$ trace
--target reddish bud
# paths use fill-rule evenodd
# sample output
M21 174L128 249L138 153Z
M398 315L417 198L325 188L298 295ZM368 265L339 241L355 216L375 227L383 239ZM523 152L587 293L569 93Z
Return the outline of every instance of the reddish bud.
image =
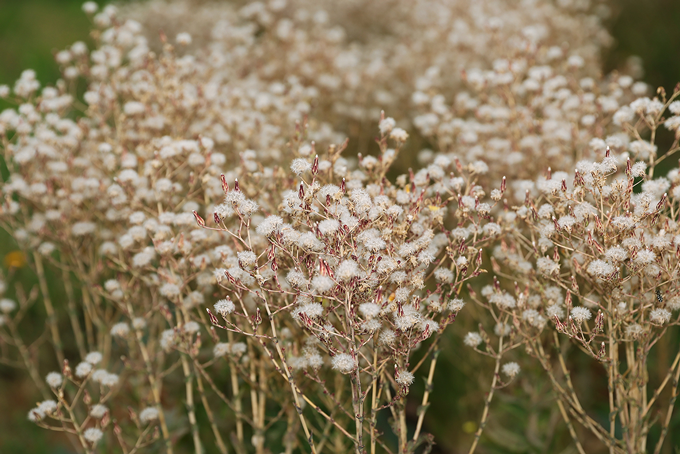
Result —
M314 174L314 175L318 173L319 158L318 155L316 155L313 163L312 170L312 174Z
M206 308L206 310L209 316L211 323L215 325L219 325L219 322L217 318L211 311L209 308Z
M194 209L192 212L196 220L197 224L201 227L205 227L205 225L206 225L204 220Z
M72 374L71 369L69 365L69 363L67 359L64 359L63 363L62 374L66 377L71 377Z
M456 170L460 173L462 173L463 169L463 167L458 158L456 156L455 160Z
M603 341L601 344L600 352L599 350L598 356L599 358L603 358L606 354L606 351L605 344Z
M666 200L667 196L667 193L664 193L662 197L658 203L656 207L656 211L660 210L664 204Z

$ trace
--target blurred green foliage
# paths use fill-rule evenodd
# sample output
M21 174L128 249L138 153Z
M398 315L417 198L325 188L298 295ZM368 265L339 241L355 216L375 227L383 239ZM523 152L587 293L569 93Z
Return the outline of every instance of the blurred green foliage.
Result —
M54 51L68 46L74 42L87 38L91 20L81 11L82 0L0 0L0 72L0 83L10 84L17 79L23 70L30 68L35 70L40 80L44 83L56 80L60 75L52 56Z
M60 75L52 53L79 40L88 41L90 21L81 10L82 0L0 0L0 84L13 84L24 69L33 68L42 84L54 82ZM603 58L605 65L604 72L623 68L628 57L636 55L642 58L645 70L644 80L654 87L663 86L670 93L680 77L680 0L612 0L613 15L608 24L616 42ZM435 398L431 404L425 430L435 434L438 443L433 452L463 452L464 447L469 445L482 408L490 364L478 358L472 360L460 341L461 333L475 329L477 311L471 308L459 321L460 329L442 340L442 353L435 379ZM499 394L492 405L499 407L502 421L492 419L485 434L484 453L513 453L576 452L569 449L560 451L570 443L562 421L555 411L548 382L527 370L518 385ZM0 413L0 453L62 454L76 452L60 438L44 430L38 430L26 419L26 411L37 397L29 381L23 379L21 372L0 365L0 408L5 410ZM665 453L680 452L680 412L676 411L668 445ZM590 394L582 396L586 402L606 402L606 387L596 387L587 383L581 389L588 389ZM0 260L16 248L7 232L0 232ZM574 354L576 368L593 368L593 363ZM668 347L660 346L659 370L668 359ZM607 408L604 404L596 416L607 419ZM419 382L412 392L418 396L424 386ZM584 377L597 377L598 371L590 371ZM416 413L418 403L414 399L412 411ZM679 337L675 334L670 341L677 344ZM30 280L28 270L19 270ZM0 110L8 106L0 100ZM593 453L602 447L593 445ZM8 272L3 259L4 275Z

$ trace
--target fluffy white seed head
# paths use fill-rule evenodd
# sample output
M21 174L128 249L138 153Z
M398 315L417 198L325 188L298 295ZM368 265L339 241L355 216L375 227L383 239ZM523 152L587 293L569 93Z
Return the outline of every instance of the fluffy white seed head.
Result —
M482 336L477 332L468 332L464 338L464 343L466 346L473 347L478 347L481 343L482 345L483 340Z
M585 307L574 307L571 312L570 315L575 322L579 323L579 324L583 322L591 319L592 315L591 311Z
M105 406L100 404L96 404L91 407L89 415L96 419L100 419L104 417L104 415L108 412L108 408Z
M139 419L143 424L147 424L157 420L159 416L159 412L156 408L152 407L147 407L142 410L139 414Z
M352 355L345 353L339 353L332 357L332 368L339 371L340 373L347 374L353 371L356 367L356 362Z
M520 371L520 366L515 362L508 362L502 366L502 372L507 376L510 378L514 378Z
M225 316L230 314L234 312L235 306L233 302L229 299L221 299L214 305L215 313Z
M56 388L60 387L63 381L62 376L60 373L56 372L50 372L46 377L46 381L48 385L52 388Z
M402 386L407 387L409 387L414 381L414 374L408 371L404 370L400 371L398 371L395 378L395 381Z
M93 444L96 444L103 437L103 433L100 429L96 428L87 428L83 433L83 437L89 442Z

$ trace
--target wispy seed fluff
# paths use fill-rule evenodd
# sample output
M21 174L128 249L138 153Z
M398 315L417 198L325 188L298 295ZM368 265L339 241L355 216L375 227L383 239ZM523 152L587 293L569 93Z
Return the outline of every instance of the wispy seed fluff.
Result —
M90 415L94 418L99 419L103 418L106 413L108 412L108 408L106 406L99 404L94 404L90 410Z
M356 363L354 359L350 354L344 353L340 353L335 355L332 359L332 368L344 374L351 373L356 367Z
M650 263L655 260L656 256L651 250L646 249L638 252L634 260L636 264L642 266Z
M557 274L560 268L559 264L555 262L551 259L547 257L542 257L537 260L537 267L539 272L546 275L550 275Z
M394 128L390 133L390 138L391 138L399 142L404 142L408 139L409 135L408 134L404 129L400 128Z
M75 371L75 375L80 378L82 378L88 376L90 372L91 372L93 368L92 364L91 364L87 362L80 362L76 367Z
M50 372L46 377L46 383L52 388L57 388L61 385L63 380L61 374L57 372Z
M607 259L613 262L621 262L625 260L628 256L628 252L620 246L614 246L605 251L605 255Z
M434 273L435 278L440 282L445 283L451 283L453 280L454 276L452 271L446 268L437 268Z
M582 323L583 321L590 320L592 316L591 312L588 308L582 307L574 307L570 314L574 321L578 323Z
M140 420L143 424L147 424L154 421L158 419L159 411L155 408L151 407L147 407L140 412L139 416Z
M251 251L242 251L237 254L239 262L244 268L249 268L256 264L257 258L256 254Z
M466 303L461 299L456 298L450 301L447 306L447 309L452 312L456 313L460 311L464 307Z
M325 236L330 235L338 231L340 224L338 220L332 219L327 219L320 222L318 226L320 233Z
M679 296L676 296L669 298L666 303L667 307L671 310L676 311L676 310L680 310L680 298Z
M259 235L268 236L276 232L280 229L283 224L283 221L281 217L275 215L271 215L266 218L257 226L256 231Z
M464 338L464 343L466 346L473 347L473 348L479 346L483 341L483 339L481 335L477 332L468 332Z
M380 332L378 339L378 344L384 347L393 345L396 341L397 337L395 332L390 329L385 329Z
M644 328L639 324L633 323L635 324L631 324L626 327L625 332L627 337L632 339L636 339L642 335L644 331Z
M217 302L214 306L215 311L219 314L225 316L231 314L235 309L235 305L231 300L227 299L222 299Z
M520 371L520 366L515 362L511 362L504 364L502 367L502 372L507 376L510 378L514 378Z
M293 318L298 319L303 312L308 318L316 319L320 318L323 314L323 306L319 303L313 303L308 303L298 307L292 313Z
M87 362L93 365L95 365L99 363L103 359L103 355L99 352L94 351L96 352L91 352L86 355L85 360Z
M394 128L396 126L396 122L393 118L389 117L386 118L382 120L381 120L379 124L379 128L381 135L385 135L390 133Z
M649 318L651 322L659 325L663 325L669 322L671 317L671 312L665 309L661 308L656 308L658 309L653 309L650 313Z
M607 277L613 273L615 269L612 265L605 261L597 259L591 262L587 269L588 273L599 278L603 278Z
M215 358L219 358L224 356L230 353L231 347L232 346L228 343L220 342L216 344L215 345L213 349L213 354Z
M325 276L315 276L312 281L312 286L315 291L320 294L326 293L335 287L335 283L331 277Z
M306 159L298 158L293 160L290 167L293 172L298 176L309 170L311 170L312 166Z
M491 294L488 298L489 302L497 305L505 309L510 309L516 307L516 302L515 298L508 294L504 292L502 293L495 293Z
M130 331L129 325L123 321L112 326L111 330L110 331L111 335L119 337L124 337L128 335Z
M100 429L96 428L89 428L84 431L83 436L86 440L93 444L95 444L103 437L103 433Z
M405 387L407 387L411 385L414 381L414 374L408 371L404 370L400 371L398 371L395 377L395 381L399 384Z
M347 259L340 263L336 270L336 276L339 280L343 281L347 281L357 276L359 272L359 268L356 262L350 259Z
M372 202L370 197L367 192L362 189L356 189L352 192L351 199L354 204L355 211L359 214L366 214L370 210L372 206Z
M565 315L565 311L563 307L561 305L557 304L553 304L553 305L548 306L546 310L546 314L552 321L556 317L561 320L563 320Z
M46 400L41 402L38 406L38 408L46 414L51 414L55 412L57 410L58 406L57 402L53 400Z
M302 287L306 286L308 282L306 277L304 273L298 270L292 269L288 273L286 278L291 285L297 287Z
M370 319L378 316L381 308L378 304L372 303L364 303L359 306L359 311L362 315L368 319Z

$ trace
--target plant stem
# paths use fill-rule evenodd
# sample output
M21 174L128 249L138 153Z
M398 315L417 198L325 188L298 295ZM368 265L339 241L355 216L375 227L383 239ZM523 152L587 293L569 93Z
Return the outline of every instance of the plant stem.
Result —
M472 445L468 454L472 454L476 449L486 424L489 412L490 404L493 398L494 393L499 375L501 358L502 358L503 344L504 337L502 335L499 339L499 345L497 353L493 377L489 392L486 400L480 424L475 434L475 437Z
M433 380L434 373L437 361L440 351L435 347L435 351L433 353L424 394L416 427L413 438L413 442L417 440L421 430L423 421L427 406L429 403L429 397L431 392Z

